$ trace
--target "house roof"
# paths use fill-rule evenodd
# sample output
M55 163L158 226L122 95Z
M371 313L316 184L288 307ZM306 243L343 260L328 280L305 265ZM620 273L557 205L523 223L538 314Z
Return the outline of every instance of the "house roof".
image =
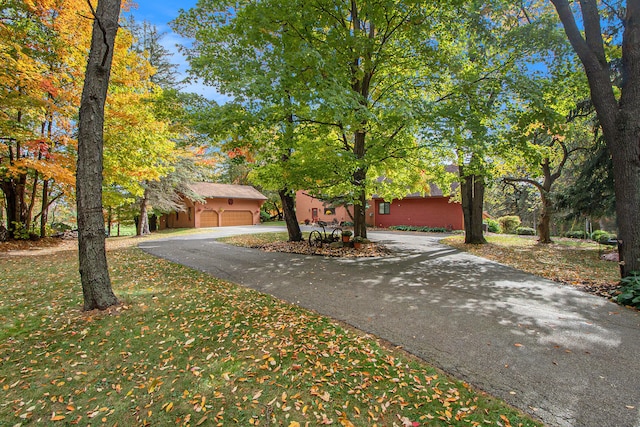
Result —
M200 182L191 184L189 186L193 192L204 198L227 198L242 199L263 200L267 200L267 197L251 186L243 185L222 184L216 183Z

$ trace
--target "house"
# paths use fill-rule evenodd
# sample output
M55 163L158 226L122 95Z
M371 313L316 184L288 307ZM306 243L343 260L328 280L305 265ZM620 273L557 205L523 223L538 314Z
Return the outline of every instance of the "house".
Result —
M310 195L306 191L300 190L296 192L296 215L298 220L307 223L314 223L318 221L324 221L328 223L336 223L349 222L353 221L351 216L348 212L346 207L342 206L331 207L325 202ZM354 211L351 207L351 213Z
M400 225L420 226L444 228L452 230L464 230L464 220L461 204L451 200L450 196L445 196L437 186L431 184L431 192L429 196L423 196L418 193L408 195L402 199L395 199L389 202L375 195L368 203L366 214L367 225L383 228ZM296 195L296 209L298 220L313 222L320 220L327 222L337 222L352 221L351 217L347 212L347 208L343 206L335 207L329 207L322 201L311 196L304 191L298 191Z
M189 185L191 190L205 200L201 203L193 201L185 197L182 198L186 211L172 213L162 216L160 220L160 228L199 228L244 225L254 225L260 223L260 208L267 198L252 186L201 182Z

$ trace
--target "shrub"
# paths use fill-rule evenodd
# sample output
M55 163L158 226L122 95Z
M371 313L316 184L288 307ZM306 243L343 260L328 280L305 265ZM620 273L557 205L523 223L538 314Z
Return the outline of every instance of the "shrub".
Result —
M269 213L265 211L261 210L260 213L260 221L263 222L267 222L271 220L271 217Z
M632 306L640 308L640 272L634 271L628 276L624 278L620 282L622 286L620 290L621 292L616 298L617 302L621 304L626 305Z
M494 233L501 233L501 228L499 222L495 220L491 219L486 219L487 229L487 231Z
M602 244L616 245L617 243L617 236L613 234L609 234L601 236L598 242Z
M536 234L534 229L529 227L519 227L516 229L516 233L519 235L527 235L532 236Z
M33 239L32 233L20 222L16 222L14 221L13 223L14 227L13 238L17 240L24 240Z
M520 218L517 216L504 216L497 219L500 226L504 233L510 234L514 234L519 226L520 226L521 222Z
M350 221L344 221L340 223L340 226L345 227L353 227L354 225L354 223Z
M343 236L351 236L354 234L349 230L343 230L341 234Z
M57 223L52 223L51 226L52 230L59 232L63 232L72 230L74 228L73 227L67 224L59 222L55 222Z
M588 237L586 232L583 230L573 230L571 231L565 232L564 236L570 238L581 239L585 239Z
M591 239L597 242L604 244L608 244L612 239L616 239L616 235L607 232L603 230L595 230L591 235Z

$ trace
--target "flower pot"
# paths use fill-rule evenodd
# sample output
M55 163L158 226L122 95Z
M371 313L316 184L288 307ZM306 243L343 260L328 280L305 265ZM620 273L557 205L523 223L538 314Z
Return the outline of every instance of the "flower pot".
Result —
M362 242L353 242L353 245L354 249L361 249L363 244Z
M350 236L342 236L342 241L343 243L347 243L350 242Z

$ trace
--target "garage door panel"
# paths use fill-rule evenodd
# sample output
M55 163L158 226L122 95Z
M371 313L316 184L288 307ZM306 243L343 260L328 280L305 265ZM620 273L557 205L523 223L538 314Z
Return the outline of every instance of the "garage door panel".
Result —
M251 211L243 211L225 210L222 216L222 225L225 226L251 225L253 225L253 215Z
M218 227L219 223L218 220L218 212L211 210L206 210L201 213L200 218L200 227Z

